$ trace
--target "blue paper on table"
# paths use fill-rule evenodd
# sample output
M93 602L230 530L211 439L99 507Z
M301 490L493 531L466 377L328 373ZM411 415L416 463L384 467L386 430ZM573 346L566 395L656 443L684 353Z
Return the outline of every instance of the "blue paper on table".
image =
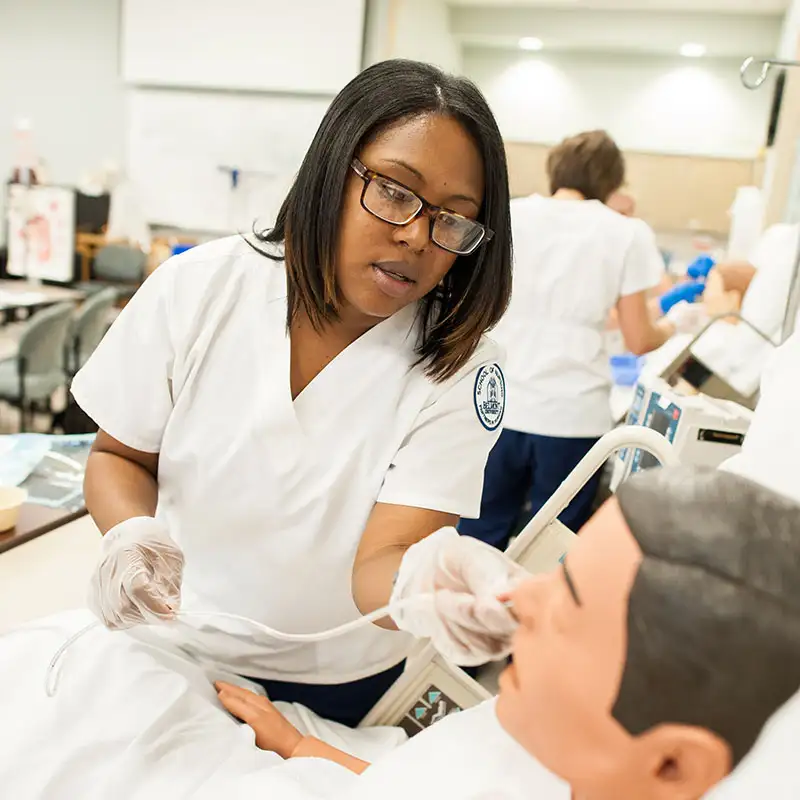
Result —
M22 434L0 437L0 486L18 486L23 483L39 464L51 447L48 437L36 434Z
M611 356L610 360L610 364L612 379L615 385L622 386L633 386L637 382L645 361L644 357L626 353L626 354Z
M95 434L58 436L39 434L17 434L0 437L0 485L11 486L21 486L28 490L29 502L59 508L78 508L83 504L82 487L85 465Z

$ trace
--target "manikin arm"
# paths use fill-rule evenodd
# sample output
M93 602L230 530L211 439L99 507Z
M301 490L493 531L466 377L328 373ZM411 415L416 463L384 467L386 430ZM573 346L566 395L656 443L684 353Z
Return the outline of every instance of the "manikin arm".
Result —
M284 759L295 758L320 758L334 762L357 774L364 772L371 765L314 737L304 736L295 728L267 698L256 694L243 688L219 681L216 685L220 702L232 714L254 730L257 748L277 753Z
M371 765L330 745L329 745L314 737L304 736L290 756L292 758L298 758L309 757L320 758L334 762L357 774L361 774Z

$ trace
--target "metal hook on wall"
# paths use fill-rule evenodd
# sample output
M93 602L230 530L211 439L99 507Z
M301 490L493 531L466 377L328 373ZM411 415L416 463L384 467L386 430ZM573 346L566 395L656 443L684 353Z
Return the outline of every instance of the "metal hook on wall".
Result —
M761 87L766 80L770 71L773 66L790 67L800 67L800 62L775 59L758 59L754 57L748 57L742 64L740 70L740 75L742 83L748 90L755 90ZM748 75L752 72L751 67L758 64L760 68L759 74L755 77L751 79Z

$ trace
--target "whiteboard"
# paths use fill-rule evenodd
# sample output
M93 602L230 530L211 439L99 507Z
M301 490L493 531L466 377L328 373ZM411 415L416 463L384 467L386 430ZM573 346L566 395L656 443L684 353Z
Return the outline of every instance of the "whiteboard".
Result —
M366 0L179 0L124 0L122 31L122 70L124 81L139 85L334 94L359 72L361 66Z
M134 186L148 223L218 233L250 230L255 219L269 227L303 159L330 101L326 98L254 95L138 88L129 91L126 160L128 176ZM231 169L239 170L238 185L233 189Z

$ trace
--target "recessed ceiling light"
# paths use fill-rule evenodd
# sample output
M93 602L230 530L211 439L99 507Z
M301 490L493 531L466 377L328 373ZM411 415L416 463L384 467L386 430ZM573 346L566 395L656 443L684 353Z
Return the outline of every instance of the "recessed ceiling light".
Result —
M702 57L706 54L707 50L705 45L698 43L684 43L680 49L680 54L685 57L690 58L698 58Z
M541 39L534 37L524 37L519 40L519 47L524 50L535 51L541 50L543 47L543 43Z

